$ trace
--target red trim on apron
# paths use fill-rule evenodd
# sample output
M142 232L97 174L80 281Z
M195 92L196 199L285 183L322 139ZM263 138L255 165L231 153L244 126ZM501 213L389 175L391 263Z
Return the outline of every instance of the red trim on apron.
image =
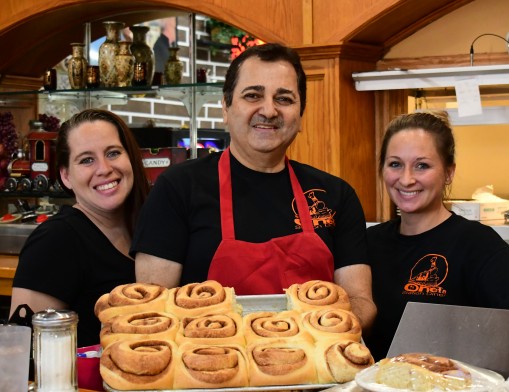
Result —
M301 187L288 159L284 158L289 172L293 193L296 201L298 214L301 222L302 232L275 238L263 243L252 243L235 239L229 147L220 156L218 168L219 172L220 202L222 240L212 260L208 274L208 279L216 280L226 287L234 287L236 294L243 295L266 294L279 294L293 283L302 283L315 279L332 281L334 265L332 253L315 231L309 212L309 207Z

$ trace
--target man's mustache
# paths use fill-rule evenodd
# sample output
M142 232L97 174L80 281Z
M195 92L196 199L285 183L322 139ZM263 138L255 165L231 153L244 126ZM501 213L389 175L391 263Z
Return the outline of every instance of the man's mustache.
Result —
M261 125L266 125L275 127L279 128L283 127L284 123L284 120L279 116L269 119L263 116L257 115L252 118L250 122L250 126Z

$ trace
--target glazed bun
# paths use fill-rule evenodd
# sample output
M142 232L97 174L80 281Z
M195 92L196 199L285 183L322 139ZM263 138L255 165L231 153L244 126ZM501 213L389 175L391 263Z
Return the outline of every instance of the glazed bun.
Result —
M158 285L139 283L131 283L122 285L115 287L112 291L101 296L96 302L94 310L95 314L99 319L103 323L116 316L148 311L161 312L165 311L168 298L168 289Z
M359 341L361 340L362 330L359 319L350 311L339 309L319 309L312 311L306 312L302 314L302 325L313 337L317 341L328 339Z
M100 359L100 374L109 387L119 390L166 390L173 389L175 363L178 362L178 353L176 344L170 341L154 340L131 340L119 341L107 347L103 352Z
M294 311L268 312L255 312L248 314L243 317L244 331L247 345L248 344L258 341L278 340L283 339L287 341L295 340L300 341L306 341L312 344L313 340L311 336L303 327L300 320L300 314Z
M245 346L245 340L242 328L242 317L237 313L232 312L225 314L216 314L193 317L186 317L181 320L180 327L176 337L176 343L180 345L184 343L203 344L217 345L220 344L235 344Z
M354 380L356 374L362 370L371 366L374 364L374 360L369 350L366 346L359 342L344 340L324 340L316 342L316 364L319 383L344 383Z
M189 343L184 343L179 348L180 354L179 356L180 360L176 367L176 378L174 382L174 389L179 389L202 388L208 389L234 387L244 387L248 386L248 378L245 349L237 345L196 345Z
M233 288L229 287L224 287L218 282L213 280L209 280L201 283L191 283L183 286L170 289L167 308L168 312L174 314L181 319L185 317L194 317L209 314L217 314L234 312L241 313L242 309L236 302L236 298Z
M409 353L390 358L386 358L380 361L379 365L375 378L376 382L382 384L395 388L406 389L417 391L429 391L435 388L446 391L467 389L472 383L470 372L448 358L433 355L424 353Z
M148 339L169 340L175 340L178 329L180 325L178 319L173 315L163 312L141 312L132 314L117 316L112 318L103 324L100 333L100 344L104 348L117 341L122 340L129 340L133 339L142 340Z
M313 280L300 284L294 284L285 290L287 301L287 309L303 312L320 309L338 309L351 310L351 307L348 295L342 287L332 282L317 280Z
M307 342L287 341L282 339L278 340L271 340L270 342L260 341L248 345L247 350L250 381L250 386L263 386L282 385L305 384L313 384L317 383L316 371L314 361L314 346Z

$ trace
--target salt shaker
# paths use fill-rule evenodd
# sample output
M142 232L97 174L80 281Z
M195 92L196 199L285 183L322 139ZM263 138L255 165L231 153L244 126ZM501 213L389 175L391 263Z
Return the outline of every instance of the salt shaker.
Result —
M78 391L77 380L76 362L77 348L77 329L78 316L74 311L47 309L43 311L35 313L32 317L35 377L36 391L44 392L57 391Z

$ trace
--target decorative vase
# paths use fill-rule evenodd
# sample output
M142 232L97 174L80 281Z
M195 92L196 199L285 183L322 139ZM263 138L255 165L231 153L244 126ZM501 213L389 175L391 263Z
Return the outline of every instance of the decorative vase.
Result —
M123 22L107 21L102 23L104 24L106 31L106 37L105 42L102 43L99 49L100 84L104 87L115 87L118 79L115 68L115 57L118 53L119 49L119 43L121 30L123 29L125 24Z
M81 43L72 43L72 55L68 63L68 74L70 85L72 89L80 89L85 88L86 84L86 75L88 63L84 55L84 50L85 44Z
M178 47L169 47L169 57L166 63L165 68L165 84L179 84L181 80L182 76L183 66L182 62L178 59L177 53L179 49Z
M119 41L119 50L115 58L114 64L115 66L115 72L117 76L116 86L120 87L124 87L131 86L133 77L135 60L135 56L130 51L131 42L127 41Z
M146 84L150 86L152 84L155 67L155 58L154 53L152 49L146 42L146 35L150 29L148 26L133 26L129 29L133 32L133 41L131 45L131 52L134 56L136 60L136 63L145 63L146 79Z

